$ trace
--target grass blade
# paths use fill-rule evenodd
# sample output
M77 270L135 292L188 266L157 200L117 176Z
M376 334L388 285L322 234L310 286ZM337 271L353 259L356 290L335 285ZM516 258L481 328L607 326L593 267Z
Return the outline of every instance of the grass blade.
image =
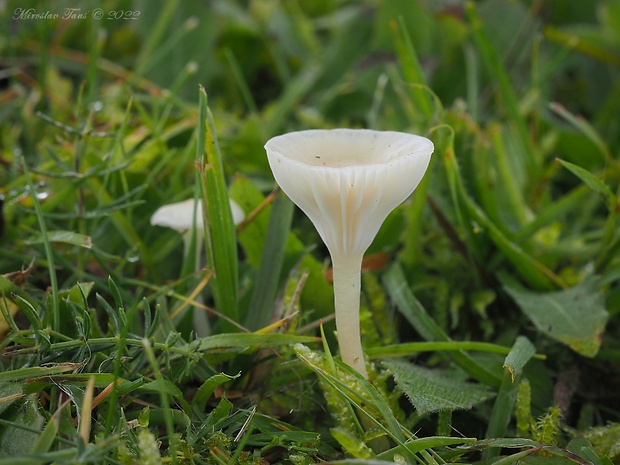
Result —
M497 344L474 341L429 341L425 342L413 342L366 348L365 353L371 358L402 357L409 356L423 352L446 351L475 351L507 355L511 352L511 348ZM542 355L537 355L536 358L546 358Z
M582 181L591 189L602 196L610 213L614 213L620 210L620 201L604 181L599 178L587 170L577 165L558 158L557 161Z
M531 174L539 175L541 171L541 163L537 156L526 124L519 111L518 101L513 89L514 88L506 71L502 65L500 58L494 48L492 43L483 27L482 22L478 14L476 3L469 1L465 6L466 13L472 26L473 38L478 50L490 76L497 84L503 101L509 116L509 121L514 125L522 145L526 161L530 170Z
M0 382L4 383L12 381L20 381L32 378L55 375L68 372L72 372L79 369L83 365L75 363L63 363L52 366L24 368L0 373Z
M47 228L42 209L38 198L34 194L36 190L34 183L30 175L26 161L22 156L22 165L28 186L32 195L32 199L44 246L49 273L51 289L51 311L46 313L49 319L49 324L53 331L58 332L60 325L59 288L55 265L53 252L47 232Z
M514 410L522 369L534 354L535 348L527 338L518 336L510 352L507 356L504 363L504 372L501 385L490 416L485 438L499 438L504 436ZM495 448L488 448L483 451L483 458L487 459L499 455L499 449Z
M234 321L238 321L237 306L238 266L235 230L225 181L222 157L216 135L213 118L207 106L207 96L205 90L201 88L199 94L199 115L198 142L196 160L202 172L203 178L203 204L206 216L205 227L206 247L210 265L214 270L214 276L212 280L214 298L217 310L224 315ZM228 329L233 329L231 325L223 320L222 325Z
M403 74L408 83L417 85L411 87L411 96L416 108L418 109L422 117L421 121L429 122L433 116L433 106L429 94L424 87L426 84L420 63L414 46L403 19L401 15L398 23L394 22L390 24L393 35L397 52L401 65Z
M285 195L281 194L276 197L272 210L270 221L265 242L265 247L255 283L250 306L245 319L245 327L252 331L256 330L268 324L272 314L285 253L286 240L289 234L294 208L294 204Z

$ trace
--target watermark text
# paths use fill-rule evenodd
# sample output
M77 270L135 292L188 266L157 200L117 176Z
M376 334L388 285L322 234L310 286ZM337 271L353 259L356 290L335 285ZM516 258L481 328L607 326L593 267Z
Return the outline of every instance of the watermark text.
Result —
M13 12L12 20L82 20L90 18L97 20L135 20L139 18L140 14L140 10L111 10L106 12L102 9L98 8L91 10L86 10L79 8L65 8L61 11L55 12L48 10L38 10L34 8L16 8Z

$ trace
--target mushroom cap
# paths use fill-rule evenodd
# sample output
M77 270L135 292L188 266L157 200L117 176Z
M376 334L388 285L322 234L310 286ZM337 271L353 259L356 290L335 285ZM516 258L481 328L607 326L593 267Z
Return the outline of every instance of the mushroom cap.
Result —
M155 211L150 220L151 225L171 228L179 232L183 232L191 228L194 223L194 208L195 204L193 198L178 202L164 205ZM201 210L201 203L199 199L196 208L196 228L203 228L203 216Z
M168 227L182 233L191 229L194 222L194 199L191 198L183 201L165 205L156 210L150 220L151 225L156 226ZM244 219L245 215L240 206L232 200L229 200L234 224L238 224ZM196 208L196 227L201 231L203 227L202 202L198 198Z
M371 243L388 214L408 197L418 185L428 166L434 147L432 142L424 137L400 132L360 129L300 130L269 139L265 146L270 166L277 182L285 193L301 208L314 224L333 257L337 254L343 256L362 255Z
M243 210L236 202L229 198L229 202L233 219L233 223L238 226L245 218L245 214Z

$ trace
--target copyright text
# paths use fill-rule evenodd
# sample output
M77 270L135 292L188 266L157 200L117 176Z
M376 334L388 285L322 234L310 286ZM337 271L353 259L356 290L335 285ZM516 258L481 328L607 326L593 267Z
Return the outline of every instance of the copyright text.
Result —
M66 8L59 12L52 12L48 10L43 11L39 11L34 8L16 8L13 12L12 20L81 20L91 18L97 20L107 19L108 20L136 20L140 15L140 11L136 10L113 10L106 12L99 8L92 10L84 10L80 8Z

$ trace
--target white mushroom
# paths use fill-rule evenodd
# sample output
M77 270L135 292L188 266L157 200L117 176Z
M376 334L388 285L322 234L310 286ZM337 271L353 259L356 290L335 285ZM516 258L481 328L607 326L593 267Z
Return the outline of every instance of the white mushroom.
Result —
M204 234L204 227L202 207L202 203L200 199L195 202L193 198L182 201L165 205L156 210L150 220L151 225L171 228L182 234L184 245L184 258L189 251L193 225L195 220L196 232L195 262L195 271L199 271L201 266L201 259ZM208 321L205 315L201 312L194 311L194 325L199 337L204 337L208 335ZM245 216L244 212L238 204L232 200L229 200L231 210L233 218L233 222L236 226L244 220Z
M367 378L367 373L362 351L359 320L361 262L365 251L370 245L388 214L408 197L418 185L428 166L434 147L430 139L400 132L344 129L299 131L277 136L269 140L265 146L270 166L277 183L291 199L312 221L329 251L332 259L337 333L341 355L344 361Z
M204 234L204 229L202 209L202 203L199 198L195 203L193 198L182 201L165 205L156 210L150 220L151 225L171 228L182 234L184 242L184 253L187 253L191 237L191 233L194 222L194 211L195 215L198 254L200 253L202 241ZM232 200L229 200L234 224L236 225L242 222L245 217L244 213L240 206Z

